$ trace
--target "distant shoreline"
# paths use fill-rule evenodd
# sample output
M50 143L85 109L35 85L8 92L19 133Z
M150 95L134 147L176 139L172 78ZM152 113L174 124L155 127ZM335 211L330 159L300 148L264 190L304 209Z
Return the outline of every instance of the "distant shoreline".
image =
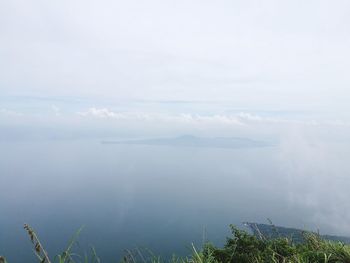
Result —
M270 147L275 146L274 144L256 140L246 138L236 137L198 137L190 135L183 135L185 136L163 138L141 139L130 140L110 141L101 141L102 144L113 144L136 145L145 145L164 146L185 147L208 148L234 149L245 148L253 148Z

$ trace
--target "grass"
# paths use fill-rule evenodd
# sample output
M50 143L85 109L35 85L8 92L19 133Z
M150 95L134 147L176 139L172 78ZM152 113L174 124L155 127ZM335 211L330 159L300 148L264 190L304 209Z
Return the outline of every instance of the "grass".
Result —
M262 236L258 237L241 230L231 225L232 236L228 237L224 246L220 248L208 243L204 245L201 249L197 249L192 243L192 252L190 256L186 257L181 257L173 256L171 259L165 260L149 251L142 251L139 249L129 250L125 250L125 256L117 262L126 263L232 263L350 263L350 246L340 242L330 241L324 240L317 234L306 232L303 235L303 243L295 243L289 238L284 237L268 238ZM75 233L62 253L51 259L39 239L37 234L28 224L23 227L27 232L34 249L34 251L39 263L101 263L94 248L92 248L89 254L82 255L78 255L73 252L73 246L76 242L82 228ZM0 256L0 263L7 263L5 257Z

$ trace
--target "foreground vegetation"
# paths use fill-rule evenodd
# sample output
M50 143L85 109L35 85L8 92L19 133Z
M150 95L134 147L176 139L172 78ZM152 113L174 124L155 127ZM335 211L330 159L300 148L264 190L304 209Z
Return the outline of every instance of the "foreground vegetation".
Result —
M341 242L329 241L323 239L317 234L307 232L303 233L303 242L299 243L294 243L291 238L282 237L268 238L261 236L258 237L241 230L231 225L232 236L228 238L224 247L219 248L209 243L205 244L201 250L197 249L192 244L192 254L186 258L173 256L171 259L165 260L148 252L144 253L137 249L134 251L126 250L125 256L119 261L123 263L160 263L164 262L175 263L350 263L350 246ZM73 246L81 230L81 229L75 234L64 251L51 260L48 255L34 230L30 226L26 225L24 227L27 232L34 247L34 251L40 263L101 263L94 249L88 254L82 256L74 254L72 251ZM0 263L7 263L5 258L0 256Z

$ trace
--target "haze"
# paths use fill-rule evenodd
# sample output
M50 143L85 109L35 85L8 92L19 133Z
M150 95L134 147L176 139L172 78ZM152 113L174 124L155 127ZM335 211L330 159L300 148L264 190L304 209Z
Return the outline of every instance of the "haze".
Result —
M0 194L0 224L3 234L0 244L13 252L12 258L19 262L25 257L15 253L16 244L5 240L27 220L46 231L48 240L59 236L53 250L61 246L75 228L87 222L87 236L102 233L96 247L105 239L114 240L118 235L127 236L127 231L137 231L115 247L101 247L106 258L116 255L117 251L140 242L149 242L158 248L163 235L177 233L174 243L189 243L199 235L203 226L211 227L213 241L222 239L226 225L243 221L262 221L268 217L280 225L324 230L329 234L350 235L349 174L350 119L349 92L350 44L350 1L276 1L156 1L25 1L0 1L0 184L3 188ZM242 140L258 142L267 147L216 148L218 137L220 142ZM177 138L197 138L204 147L173 147ZM131 141L162 143L105 145L103 141ZM159 230L159 239L149 236L146 228ZM52 230L57 224L65 226L63 233ZM98 216L90 209L93 205L99 212ZM187 232L199 223L195 233ZM62 209L63 213L57 216L56 209ZM101 231L99 225L111 227ZM134 219L145 217L144 223ZM193 193L193 185L200 186Z

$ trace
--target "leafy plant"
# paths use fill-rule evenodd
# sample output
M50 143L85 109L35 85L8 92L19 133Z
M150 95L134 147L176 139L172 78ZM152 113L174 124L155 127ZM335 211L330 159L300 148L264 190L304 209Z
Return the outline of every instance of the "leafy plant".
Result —
M304 232L302 238L304 242L293 242L292 238L280 237L267 237L260 235L254 235L241 230L231 224L231 229L232 235L227 238L225 245L221 248L215 246L207 242L201 249L197 249L192 243L192 252L190 256L186 257L180 257L174 256L167 260L163 259L147 249L143 250L136 248L132 250L125 250L125 255L122 260L123 263L163 263L167 262L172 263L350 263L350 246L340 242L324 240L319 234ZM54 258L54 262L61 263L101 263L94 248L91 248L90 253L83 256L77 254L73 252L74 245L77 241L82 229L81 227L73 236L70 240L65 250ZM27 232L33 245L35 255L37 256L39 263L50 263L52 262L33 228L26 224L24 228ZM7 263L6 258L0 255L0 263Z

